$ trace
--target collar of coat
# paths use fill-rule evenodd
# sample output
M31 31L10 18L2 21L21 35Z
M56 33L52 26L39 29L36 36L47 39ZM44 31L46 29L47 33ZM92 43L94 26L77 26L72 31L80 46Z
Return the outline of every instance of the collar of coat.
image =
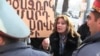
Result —
M87 37L86 38L83 42L82 44L85 43L92 43L100 41L100 32L99 32L95 34Z
M23 42L16 42L18 43L14 43L3 46L0 46L0 53L3 53L12 51L20 49L30 48L30 46L29 46Z

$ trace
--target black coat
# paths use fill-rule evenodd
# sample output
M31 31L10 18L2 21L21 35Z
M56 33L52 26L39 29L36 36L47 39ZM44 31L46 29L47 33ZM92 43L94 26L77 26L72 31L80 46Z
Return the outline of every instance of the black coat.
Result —
M88 27L87 23L85 23L78 28L78 32L81 36L81 39L83 40L87 39L85 38L90 35L89 27Z
M62 56L71 56L73 51L77 48L78 44L78 37L73 38L69 33L67 36L67 41L66 39L65 45L64 52ZM59 51L59 40L60 42L59 34L58 33L54 33L50 35L50 40L51 50L54 54L54 56L60 56Z

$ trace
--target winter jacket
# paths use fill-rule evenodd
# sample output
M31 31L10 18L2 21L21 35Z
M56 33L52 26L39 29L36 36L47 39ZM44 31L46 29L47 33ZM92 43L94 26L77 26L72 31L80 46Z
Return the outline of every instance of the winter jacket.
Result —
M54 56L71 56L73 51L77 48L78 44L78 37L74 37L74 39L69 33L66 38L67 39L64 44L65 44L64 49L64 51L62 55L59 54L59 49L60 47L59 46L60 42L59 44L60 38L58 33L53 33L50 35L50 39L51 51L52 52Z
M75 51L74 51L72 56L100 56L100 33L95 33L97 34L87 37L87 39L85 39L80 47Z
M22 42L18 42L16 43L15 43L3 46L0 46L0 56L50 56L46 53L41 51L34 50L29 46Z

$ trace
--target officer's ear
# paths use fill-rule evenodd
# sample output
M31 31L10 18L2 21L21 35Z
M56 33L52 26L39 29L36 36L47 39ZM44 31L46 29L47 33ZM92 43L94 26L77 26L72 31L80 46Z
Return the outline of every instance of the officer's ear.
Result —
M2 37L0 35L0 44L2 41Z
M0 36L0 46L4 45L5 43L4 39Z
M100 18L98 18L98 23L100 26Z
M99 29L100 27L100 18L97 19L97 25Z

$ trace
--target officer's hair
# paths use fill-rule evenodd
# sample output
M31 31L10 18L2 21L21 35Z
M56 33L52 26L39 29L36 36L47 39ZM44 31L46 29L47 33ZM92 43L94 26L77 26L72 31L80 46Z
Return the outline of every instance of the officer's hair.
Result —
M97 21L100 17L100 12L99 12L94 9L95 10L91 11L94 15L95 17L95 21Z
M2 32L0 30L0 34L1 37L6 43L7 44L13 43L19 41L19 39L15 38L13 38L10 36L3 34L1 34Z

